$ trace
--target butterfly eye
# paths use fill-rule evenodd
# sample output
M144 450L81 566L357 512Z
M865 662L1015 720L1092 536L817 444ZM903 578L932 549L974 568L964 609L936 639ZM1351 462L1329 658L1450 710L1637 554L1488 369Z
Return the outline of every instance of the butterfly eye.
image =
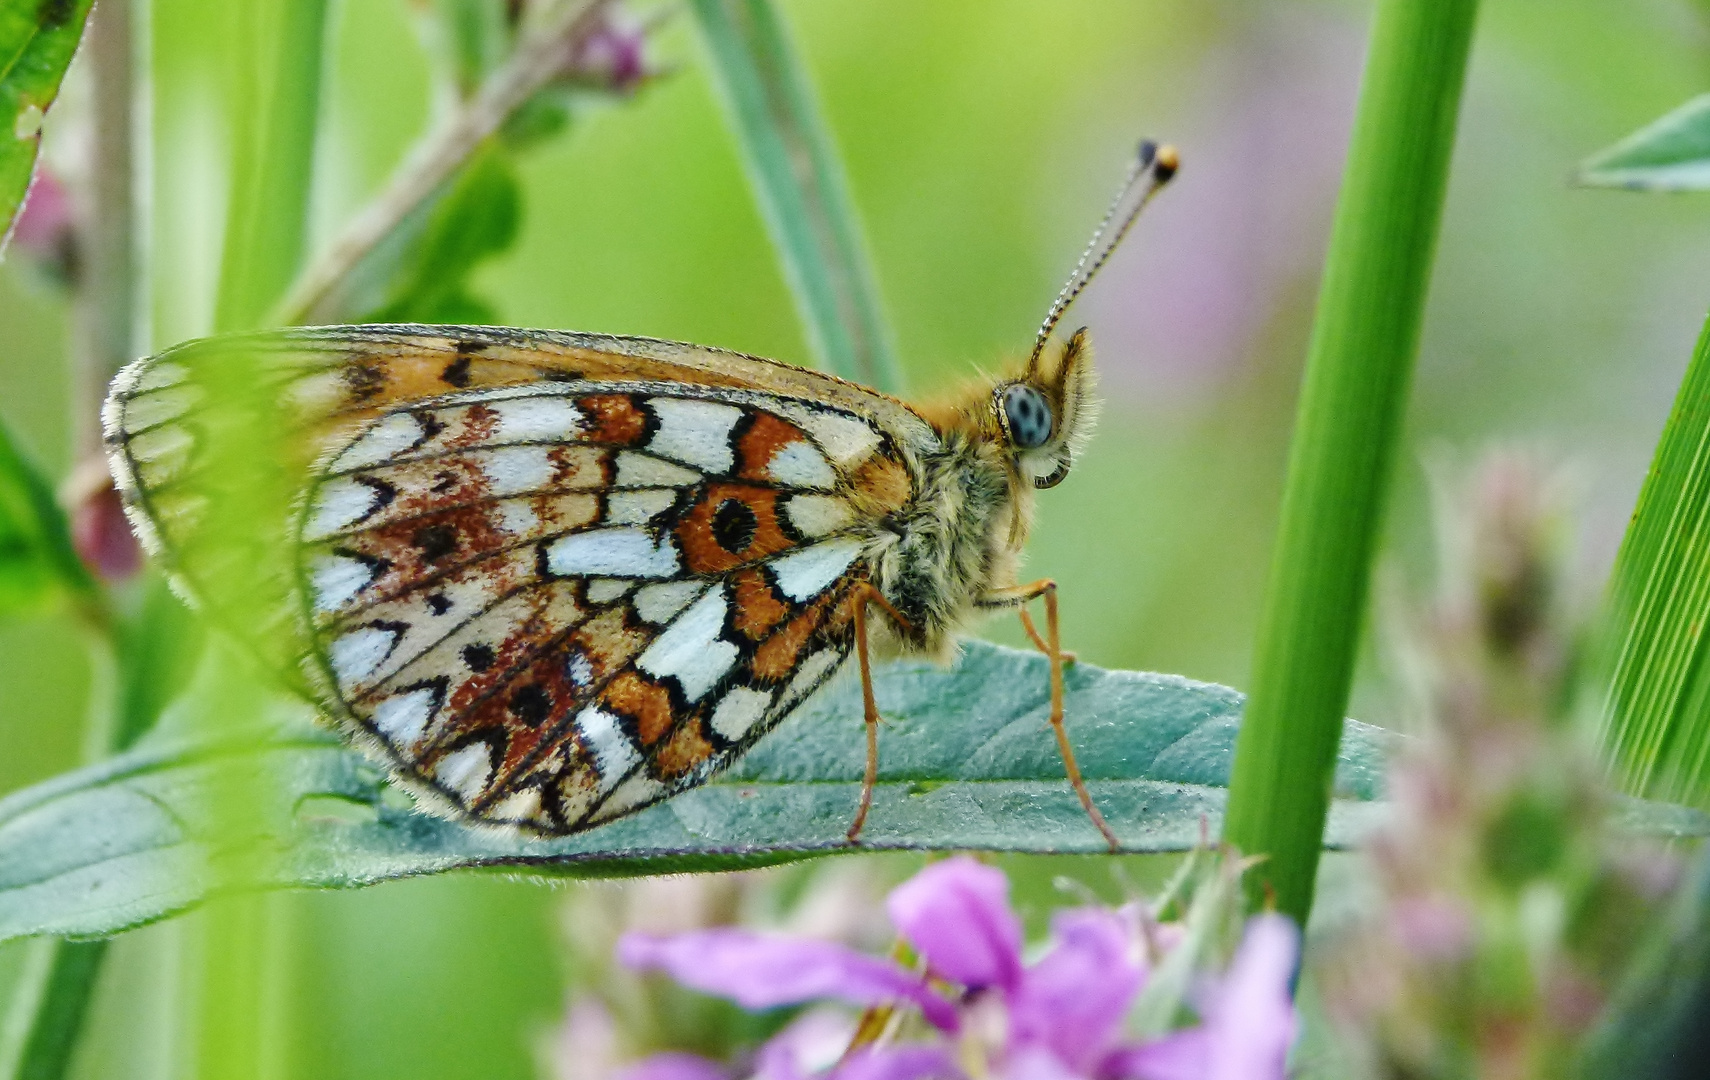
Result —
M1007 388L1002 395L1002 407L1011 444L1020 449L1034 449L1044 444L1052 434L1053 422L1050 406L1043 393L1030 385L1016 384Z

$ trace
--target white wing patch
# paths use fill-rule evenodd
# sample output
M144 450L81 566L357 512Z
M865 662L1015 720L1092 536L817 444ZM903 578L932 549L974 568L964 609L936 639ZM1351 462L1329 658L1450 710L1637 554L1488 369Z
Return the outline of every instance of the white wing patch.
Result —
M833 490L836 485L836 475L822 454L807 442L798 440L779 448L768 461L767 472L774 481L785 486L821 490Z
M733 742L738 741L764 716L774 697L774 693L738 686L728 691L715 708L710 718L710 725L719 735Z
M337 477L321 485L317 491L309 518L304 527L303 538L312 541L322 539L341 531L370 515L378 506L381 500L380 491L373 485L348 477Z
M643 525L672 506L678 496L674 489L656 488L616 492L608 497L606 522L613 525Z
M525 445L494 450L484 456L481 465L493 495L504 496L538 491L550 485L556 471L550 457L550 448L545 446Z
M791 403L777 408L778 412L804 429L815 439L839 468L848 471L871 455L881 444L881 436L871 423L846 415Z
M717 402L682 398L655 397L647 401L658 421L658 429L648 443L648 450L652 453L700 467L717 474L728 474L734 466L734 455L730 439L731 432L743 413L739 408Z
M424 733L437 708L439 695L432 687L421 687L388 698L381 702L372 715L372 723L393 746L406 751L416 744Z
M844 573L860 553L863 545L858 539L843 539L818 543L777 557L768 564L780 591L794 601L804 602L821 593Z
M550 396L534 396L494 402L488 406L498 418L496 442L572 441L583 432L584 417L572 402L562 397Z
M347 694L380 667L397 645L402 632L395 628L365 626L346 634L334 640L329 650L331 665L341 691Z
M638 528L608 528L573 534L552 542L546 549L547 566L552 574L562 577L615 577L658 578L673 577L679 572L680 562L675 545L669 537L656 538L646 530Z
M468 745L443 757L434 767L434 777L441 784L458 795L466 802L472 802L486 786L493 772L489 747L485 743L477 742Z
M663 625L696 598L706 586L701 580L691 580L668 582L646 586L637 591L634 601L634 605L637 615L645 621L657 625Z
M426 438L426 431L415 417L408 413L395 413L383 417L369 427L336 457L331 471L343 472L379 464L394 459L415 447Z
M631 451L618 453L616 475L613 486L617 488L682 487L693 485L702 479L701 474L652 456Z
M699 701L739 659L738 646L722 639L728 606L725 586L719 583L680 615L639 656L636 662L640 669L658 678L675 677L685 696L691 702Z
M377 567L362 560L343 555L322 553L313 557L310 566L311 580L310 585L316 611L324 613L334 612L344 607L375 579L378 573Z
M600 790L602 794L616 785L620 779L640 762L641 758L615 716L596 706L588 706L578 714L575 725L584 745L593 758L600 777Z
M784 505L784 512L790 523L799 534L811 538L815 538L843 530L854 522L854 508L840 497L821 495L795 495L790 497Z

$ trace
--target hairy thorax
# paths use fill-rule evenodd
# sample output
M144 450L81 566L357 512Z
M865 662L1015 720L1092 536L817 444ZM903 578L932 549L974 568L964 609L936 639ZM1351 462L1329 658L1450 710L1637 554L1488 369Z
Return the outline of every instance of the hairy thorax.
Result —
M880 617L874 619L876 643L882 653L948 660L953 655L954 637L976 617L975 601L987 592L1014 584L1031 504L1031 493L1014 489L1000 448L954 430L944 433L941 446L919 455L920 481L917 497L888 517L884 530L874 533L870 555L874 585L910 624L905 630Z

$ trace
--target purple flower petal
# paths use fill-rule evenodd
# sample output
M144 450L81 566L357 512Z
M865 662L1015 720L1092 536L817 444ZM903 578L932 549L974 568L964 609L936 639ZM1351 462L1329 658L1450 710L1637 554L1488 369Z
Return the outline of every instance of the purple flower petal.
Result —
M1098 1080L1206 1080L1211 1053L1210 1035L1206 1028L1201 1027L1176 1032L1148 1044L1123 1046L1105 1056L1095 1074Z
M893 963L864 955L834 943L759 934L735 929L715 929L660 938L634 933L625 934L617 944L618 961L634 969L662 969L683 985L729 998L748 1008L758 1009L830 998L863 1006L902 1000L917 1004L928 1021L945 1031L954 1031L958 1022L952 1005L930 990L922 980Z
M1007 1056L1002 1073L1003 1080L1082 1080L1082 1076L1071 1069L1055 1054L1043 1046L1034 1045L1020 1047Z
M961 1080L963 1074L955 1064L948 1047L925 1045L905 1045L878 1049L869 1049L858 1053L842 1064L833 1073L830 1080Z
M998 986L1011 991L1020 983L1021 924L1008 906L1008 881L1003 874L964 855L931 865L891 892L886 904L892 921L900 933L926 958L933 973L971 988Z
M726 1070L710 1060L689 1053L665 1052L645 1058L618 1071L612 1080L730 1080Z
M797 1017L765 1043L758 1052L754 1075L757 1080L804 1080L811 1075L826 1071L842 1057L855 1031L855 1022L848 1016L825 1007L808 1010Z
M1100 907L1061 911L1053 921L1054 948L1022 975L1019 989L1010 998L1010 1049L1013 1056L1032 1046L1044 1046L1071 1070L1087 1076L1113 1040L1142 982L1144 971L1137 959L1133 939L1119 914Z
M1295 1034L1296 1020L1290 988L1298 956L1299 933L1294 923L1285 916L1273 913L1256 916L1247 923L1243 939L1221 989L1208 1024L1212 1045L1207 1080L1263 1080L1284 1078L1287 1052Z

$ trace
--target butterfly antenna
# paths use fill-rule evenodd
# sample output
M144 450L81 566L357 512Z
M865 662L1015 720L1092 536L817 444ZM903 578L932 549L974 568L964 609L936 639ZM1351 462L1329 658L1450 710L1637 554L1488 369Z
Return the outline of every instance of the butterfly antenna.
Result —
M1041 353L1050 335L1065 312L1108 259L1152 196L1173 177L1180 161L1174 147L1145 140L1140 143L1138 155L1123 184L1068 280L1051 306L1041 326L1029 360L1028 371L1036 370Z

